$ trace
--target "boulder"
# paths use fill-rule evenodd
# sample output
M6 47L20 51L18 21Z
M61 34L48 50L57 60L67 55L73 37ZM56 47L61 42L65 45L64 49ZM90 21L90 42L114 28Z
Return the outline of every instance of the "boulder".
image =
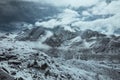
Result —
M21 63L21 61L14 60L10 60L9 59L8 64L20 65Z
M6 72L2 69L0 67L0 80L14 80L14 77L13 77Z
M3 61L12 59L15 60L13 59L18 59L18 57L16 55L12 54L3 54L1 55L0 56L0 61Z

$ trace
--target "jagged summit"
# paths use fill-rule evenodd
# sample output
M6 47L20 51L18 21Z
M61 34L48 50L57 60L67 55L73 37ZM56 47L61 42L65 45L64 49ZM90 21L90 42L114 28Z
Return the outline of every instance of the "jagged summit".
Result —
M90 79L95 80L99 79L104 80L119 80L120 78L119 76L120 72L119 73L120 66L119 68L120 59L119 61L120 55L119 57L120 44L119 42L120 38L116 36L112 37L105 35L95 31L90 30L86 30L81 32L78 34L78 32L72 32L64 30L64 28L51 29L39 27L33 27L35 28L24 30L24 32L22 33L17 35L11 34L7 34L1 33L0 38L0 66L1 66L0 70L1 70L0 74L0 78L3 77L7 80L8 78L12 80L16 79L29 80L35 80L39 78L39 80L56 80L54 79L63 80L71 80L69 79L76 80L85 80ZM86 37L82 38L83 35L86 35ZM50 34L52 35L47 36L45 35ZM86 33L87 34L90 33L87 37ZM59 40L63 41L61 42L57 41ZM56 30L55 32L53 31ZM94 34L97 33L96 35Z
M120 9L120 0L63 0L2 0L0 3L0 80L120 80Z

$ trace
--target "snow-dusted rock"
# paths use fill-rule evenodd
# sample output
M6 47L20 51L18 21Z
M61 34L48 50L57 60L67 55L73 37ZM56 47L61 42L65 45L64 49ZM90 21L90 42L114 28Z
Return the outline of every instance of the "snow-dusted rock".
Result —
M1 68L0 69L0 80L14 80L14 77L13 77L6 72Z
M89 39L93 37L102 37L107 36L96 31L93 31L88 29L88 30L83 31L81 35L81 38L84 39Z
M110 55L107 54L110 54L105 52L107 51L111 51L111 50L115 51L115 50L119 52L119 37L109 37L105 36L103 37L99 37L99 39L94 39L91 41L87 41L84 39L82 39L80 35L76 35L75 33L75 36L72 35L73 33L59 29L57 34L57 31L50 36L46 36L43 40L39 40L39 42L44 43L45 39L53 37L55 33L57 36L57 38L53 40L55 41L59 39L64 41L58 46L60 47L52 47L48 48L34 47L37 46L42 46L37 43L36 45L35 42L37 41L21 41L14 39L14 34L6 35L8 36L4 39L0 41L0 67L5 67L9 73L10 74L11 74L14 79L19 80L118 80L120 79L119 74L120 76L120 66L119 55L114 54ZM94 53L97 51L102 52L102 54L98 53ZM51 33L55 31L49 30ZM62 35L62 37L58 36ZM34 44L35 46L32 45Z
M61 44L65 41L75 38L77 36L76 33L68 31L69 30L64 30L64 28L59 27L55 27L57 28L53 29L53 34L54 32L53 36L52 36L45 41L46 44L52 47L57 47L61 46Z
M22 33L16 37L17 40L24 41L28 40L33 41L35 41L39 39L41 35L44 35L45 34L45 30L43 28L39 27L34 27L36 28L33 28L29 30L29 29L22 32L24 33Z

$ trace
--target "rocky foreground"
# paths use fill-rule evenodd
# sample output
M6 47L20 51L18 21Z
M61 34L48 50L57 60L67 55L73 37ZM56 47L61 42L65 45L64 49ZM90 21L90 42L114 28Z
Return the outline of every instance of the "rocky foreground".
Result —
M120 36L111 35L107 35L94 31L90 30L82 31L71 32L62 28L57 28L51 29L39 27L36 27L32 29L28 29L23 31L18 34L6 33L0 33L0 80L120 80Z

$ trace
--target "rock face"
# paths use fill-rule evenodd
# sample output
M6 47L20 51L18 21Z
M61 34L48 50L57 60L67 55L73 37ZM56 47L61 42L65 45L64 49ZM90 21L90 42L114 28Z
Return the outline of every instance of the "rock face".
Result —
M101 52L105 52L106 48L107 50L108 44L110 41L110 39L108 38L103 38L99 40L95 43L93 48L96 53Z
M41 35L44 35L45 34L45 30L43 28L39 27L35 27L35 28L28 30L26 30L18 36L16 38L17 40L24 41L28 40L33 41L35 41L39 39Z
M0 80L15 80L14 77L13 77L7 73L2 69L0 67Z
M93 31L88 29L88 30L83 31L81 35L81 38L84 39L88 39L94 37L104 37L105 35L100 33L96 31Z
M86 40L89 38L91 39L92 37L84 38L84 39L79 35L74 32L67 31L61 28L48 29L46 30L53 32L53 35L49 37L47 37L47 40L51 38L52 37L52 41L51 39L49 43L45 43L52 47L47 48L43 48L44 46L42 48L31 46L31 44L29 44L30 41L25 41L28 40L34 39L29 36L33 36L35 40L38 40L42 34L44 38L45 36L41 33L41 28L37 27L39 28L34 28L30 30L24 31L27 36L27 39L25 38L22 42L16 39L6 37L6 38L0 41L0 67L2 67L2 70L0 70L0 80L14 80L15 77L15 80L120 80L120 57L119 53L120 45L120 37L112 36L113 37L107 36L96 38L99 36L94 35L95 39L88 41ZM32 41L31 40L32 45L37 41ZM57 43L58 42L59 44L57 48L55 43ZM56 40L58 40L62 41L60 43ZM46 29L42 29L45 31ZM113 53L109 53L113 51ZM9 79L6 78L10 77L9 78ZM38 34L35 33L40 33ZM12 75L13 77L10 76Z
M74 32L69 32L71 31L64 30L64 28L60 27L56 27L52 29L40 27L37 27L33 28L29 30L30 29L25 30L19 34L16 38L16 40L23 41L29 40L30 41L37 41L42 35L44 38L44 34L45 35L47 31L51 31L53 34L54 35L46 39L43 43L45 43L50 46L53 47L59 47L63 42L71 39L76 37L78 35Z
M76 37L77 36L76 33L65 30L63 29L65 28L57 27L52 31L54 32L53 36L52 36L45 41L46 44L52 47L59 47L63 42L71 39Z
M93 43L93 47L92 45L93 49L96 53L102 52L106 53L104 52L111 53L109 52L116 54L114 53L119 54L120 48L120 41L119 36L117 40L117 38L103 38L99 39L94 45Z
M3 61L13 59L13 60L18 58L16 55L12 54L1 54L0 57L0 61Z

